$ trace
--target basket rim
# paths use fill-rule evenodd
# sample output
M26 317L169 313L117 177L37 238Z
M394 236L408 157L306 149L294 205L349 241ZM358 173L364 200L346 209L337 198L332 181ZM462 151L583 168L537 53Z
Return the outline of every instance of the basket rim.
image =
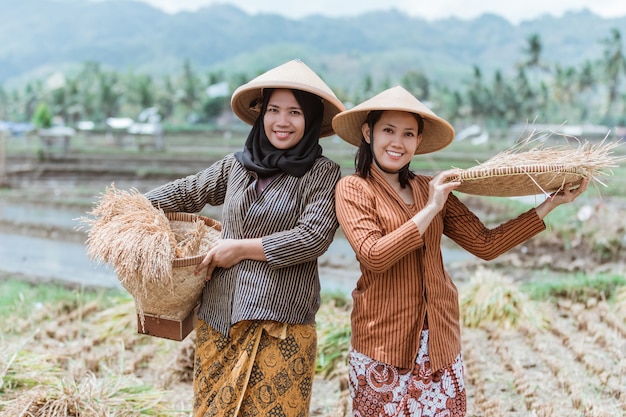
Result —
M194 222L200 219L208 226L216 230L221 232L222 227L220 222L216 220L206 216L194 213L178 212L168 212L164 215L171 221ZM172 260L172 267L177 268L192 266L194 266L202 262L202 261L206 255L195 255L195 256L176 258Z
M526 164L522 165L491 167L487 168L479 166L460 171L460 181L479 180L485 177L501 176L508 177L518 175L555 174L553 175L568 174L577 174L584 176L587 174L586 170L576 166L566 166L562 164Z

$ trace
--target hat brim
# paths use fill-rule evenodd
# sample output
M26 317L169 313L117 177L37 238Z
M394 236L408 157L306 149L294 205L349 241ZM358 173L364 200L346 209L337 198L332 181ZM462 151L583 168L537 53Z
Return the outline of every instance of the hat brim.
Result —
M346 108L328 86L316 74L300 61L294 60L273 69L265 73L236 89L231 99L231 106L233 111L240 119L248 124L253 125L260 114L260 107L255 104L262 101L263 89L270 88L274 89L281 88L301 90L314 94L321 98L324 108L324 113L321 126L320 137L330 136L335 133L332 126L332 119Z

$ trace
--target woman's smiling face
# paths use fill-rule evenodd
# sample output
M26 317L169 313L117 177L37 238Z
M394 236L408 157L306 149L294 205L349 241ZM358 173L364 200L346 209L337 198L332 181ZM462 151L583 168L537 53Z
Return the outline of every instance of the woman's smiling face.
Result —
M373 152L376 159L382 167L390 172L397 172L410 162L414 154L422 139L421 135L418 136L418 123L414 115L408 112L400 111L384 111L379 119L375 124L373 128L373 135L374 139ZM371 143L370 127L367 124L363 124L362 129L363 136L368 143Z
M303 111L295 97L291 91L287 89L275 89L268 102L267 108L263 118L265 132L270 142L275 148L284 150L289 149L297 145L304 135L305 131L305 119Z

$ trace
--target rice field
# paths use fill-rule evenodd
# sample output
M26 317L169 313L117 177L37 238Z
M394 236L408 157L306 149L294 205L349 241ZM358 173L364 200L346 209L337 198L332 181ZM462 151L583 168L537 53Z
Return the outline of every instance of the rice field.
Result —
M609 181L611 187L587 191L588 196L550 221L548 231L490 263L471 261L447 266L459 289L463 322L462 333L469 417L509 416L514 417L539 416L609 417L626 416L626 272L623 260L626 255L626 202L623 192L625 168L619 166ZM0 417L95 416L189 416L192 402L193 332L182 343L138 334L134 300L123 290L88 289L41 282L29 277L0 272ZM135 185L143 191L166 175L179 176L183 172L174 168L191 152L210 160L211 152L224 153L225 147L198 152L198 138L181 140L180 146L164 155L145 151L119 157L122 152L112 146L110 155L92 159L88 149L98 138L77 138L85 153L76 152L76 160L45 163L25 174L28 187L2 190L2 198L35 201L43 207L68 205L84 207L120 172L110 168L133 168L133 177L125 176L118 186ZM346 357L350 334L349 319L351 305L345 294L325 293L318 317L318 360L311 407L311 416L340 417L351 415L347 383ZM433 171L453 166L466 167L505 146L490 144L479 150L461 142L436 159L428 157L419 160L415 169ZM488 222L496 222L523 208L523 202L499 199L467 198L466 202ZM354 155L340 144L329 143L328 147L349 171ZM105 167L85 183L83 174L72 170L81 160L93 168ZM24 164L25 142L9 146L9 158ZM20 225L23 232L37 234L38 224ZM62 231L55 230L50 239L62 239ZM359 273L339 263L331 267L346 268L346 273ZM149 172L159 172L162 177L152 177ZM45 169L58 173L47 177ZM65 184L57 176L71 179Z
M626 331L624 316L617 310L619 305L591 297L583 302L561 299L551 302L540 302L520 299L506 306L516 311L508 312L510 321L503 320L508 308L499 308L501 317L481 322L463 312L466 323L463 333L463 341L470 409L469 416L620 416L626 413ZM507 293L493 298L513 300L510 287ZM489 305L488 301L474 297L475 304ZM496 286L492 296L504 291Z
M0 354L0 416L188 416L191 406L194 332L181 343L138 334L134 303L128 295L117 291L84 291L47 284L31 284L6 277L0 283L3 296L0 312L3 350ZM603 290L585 300L555 296L539 300L503 274L478 268L460 287L463 310L463 351L466 367L466 384L468 396L468 416L622 416L626 411L626 291L625 278L617 279L611 300L602 299ZM346 358L349 330L350 302L338 294L325 294L322 308L318 316L318 376L315 380L311 416L349 416ZM602 288L601 282L585 286Z

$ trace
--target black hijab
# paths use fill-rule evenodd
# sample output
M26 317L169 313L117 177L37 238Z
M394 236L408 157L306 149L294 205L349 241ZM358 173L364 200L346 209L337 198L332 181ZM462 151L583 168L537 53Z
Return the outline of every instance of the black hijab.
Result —
M262 108L259 116L255 121L244 145L244 150L235 153L235 158L244 165L246 169L256 172L260 177L270 177L283 172L294 177L301 177L312 167L315 161L322 153L322 149L319 143L319 138L324 111L323 103L317 95L299 90L290 89L303 112L305 120L305 131L302 139L293 147L289 149L278 149L271 144L265 133L263 121L267 106L274 89L264 89Z

